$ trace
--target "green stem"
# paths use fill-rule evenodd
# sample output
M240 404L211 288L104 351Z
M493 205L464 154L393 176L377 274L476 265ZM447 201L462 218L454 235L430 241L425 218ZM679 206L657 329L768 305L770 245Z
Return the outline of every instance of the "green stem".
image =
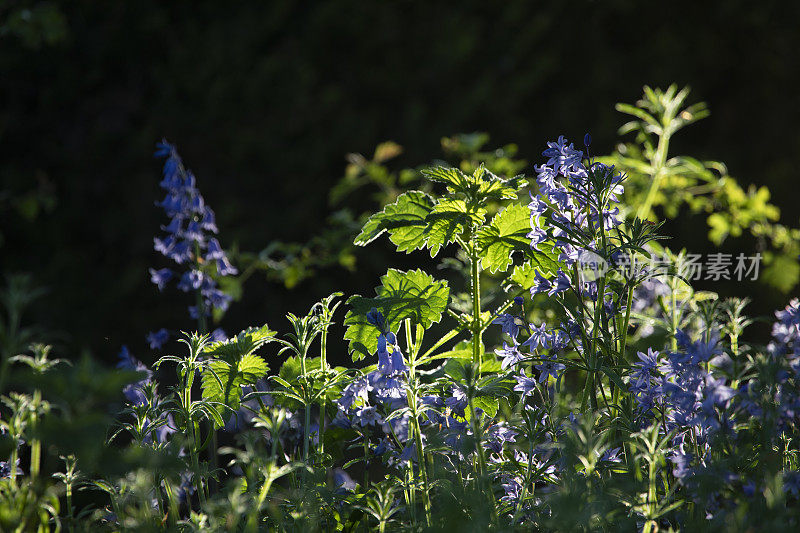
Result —
M327 393L323 392L320 397L319 429L318 430L318 447L320 455L324 453L324 433L325 423L326 397ZM320 353L321 367L326 384L327 382L327 325L325 325L322 330L320 338Z
M482 371L482 357L481 353L482 343L482 332L480 290L480 267L479 260L473 246L470 255L470 265L471 267L470 280L473 309L472 331L473 335L472 342L472 362L477 368L477 377L480 378Z
M200 470L198 455L199 451L198 446L197 428L191 416L191 386L193 379L193 370L187 368L184 375L184 385L182 393L182 399L183 407L187 421L187 428L189 431L192 444L190 450L195 477L196 486L202 507L206 502L205 498L204 485Z
M628 289L625 317L623 325L620 329L620 334L622 338L621 345L620 354L623 363L627 361L626 352L627 339L630 320L631 307L633 294L633 285L630 285Z
M671 133L669 132L667 124L665 124L662 131L658 144L656 152L651 160L652 173L650 186L645 199L637 211L636 218L643 219L649 214L664 175L664 169ZM665 120L670 120L665 117Z
M411 349L409 369L409 386L407 389L407 398L411 412L412 431L414 432L414 436L418 466L423 483L423 503L427 527L432 527L430 489L420 428L416 389L415 364L415 356L418 349L418 342L415 342ZM410 320L405 321L407 339L410 346L411 344L411 333ZM414 468L410 460L409 462L410 468Z

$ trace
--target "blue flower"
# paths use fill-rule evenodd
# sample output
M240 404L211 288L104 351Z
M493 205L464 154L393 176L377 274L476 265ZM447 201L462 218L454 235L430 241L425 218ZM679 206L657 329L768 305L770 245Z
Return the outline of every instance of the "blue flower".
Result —
M382 424L383 420L377 411L377 408L373 406L365 406L357 409L354 415L353 420L354 423L358 423L362 427L373 425Z
M170 280L173 276L173 272L168 268L157 269L150 268L149 271L151 275L151 282L157 285L160 292Z
M333 472L333 482L338 491L343 492L351 492L355 490L357 486L357 484L350 476L347 472L340 468L336 468Z
M502 424L497 424L490 427L487 433L487 439L486 443L487 447L496 453L502 453L504 445L508 442L512 443L516 442L517 432L509 428Z
M167 193L160 204L170 221L161 228L167 235L154 238L154 249L179 265L187 263L191 267L180 276L179 289L186 292L200 291L204 304L203 314L210 314L211 309L227 310L231 297L219 290L208 265L214 265L219 276L235 275L238 271L229 261L218 240L208 235L217 233L214 213L206 204L197 187L194 175L184 167L180 157L173 146L163 141L157 144L156 156L166 158L163 169L163 178L160 185ZM175 276L168 267L157 270L150 269L152 282L162 290L167 282ZM189 311L195 318L199 316L200 310L195 307Z
M387 335L381 334L378 338L378 348L377 352L378 362L378 370L383 374L387 376L393 376L407 371L408 367L404 364L403 356L394 333L389 332Z
M503 370L514 366L525 360L525 355L520 352L517 345L510 346L504 342L502 349L496 349L495 353L502 358L501 367Z
M559 136L557 142L547 142L548 148L541 153L550 159L544 164L553 167L558 173L568 173L579 170L582 166L583 151L575 150L573 144L568 144L564 136Z
M554 353L549 356L544 356L542 363L534 366L536 369L540 371L539 382L541 383L546 382L551 375L554 379L558 379L558 373L566 368L563 364L557 362Z
M383 314L374 307L369 310L366 316L368 323L376 327L382 335L386 335L389 331L388 326L384 317Z
M569 278L563 271L559 270L557 275L556 282L547 292L549 296L553 296L560 293L565 291L571 287L571 283Z
M546 293L550 291L552 286L551 282L546 278L541 275L537 269L534 269L534 279L532 285L530 289L531 295L534 296L539 293Z
M149 332L147 335L147 340L149 344L151 349L160 350L163 345L169 340L169 333L167 329L162 328L155 332Z
M133 356L128 349L127 346L123 346L118 356L121 359L116 368L144 373L145 377L139 381L129 384L124 387L122 392L129 401L135 405L143 405L146 401L146 397L143 391L143 387L151 382L153 373L144 364Z
M454 387L451 396L445 399L445 405L449 408L451 412L463 418L465 415L465 410L468 404L468 400L466 392L459 387Z
M512 339L516 339L519 333L520 326L524 326L524 322L518 317L508 313L504 313L496 317L492 322L492 324L500 325L503 333L508 334Z
M12 471L11 463L6 461L0 461L0 479L6 479L11 477ZM23 470L19 466L19 459L17 459L14 469L16 475L24 475Z
M527 396L531 394L536 387L537 382L535 378L530 378L526 376L524 371L525 370L521 371L519 376L515 376L517 383L513 390L516 391L521 392L523 396Z

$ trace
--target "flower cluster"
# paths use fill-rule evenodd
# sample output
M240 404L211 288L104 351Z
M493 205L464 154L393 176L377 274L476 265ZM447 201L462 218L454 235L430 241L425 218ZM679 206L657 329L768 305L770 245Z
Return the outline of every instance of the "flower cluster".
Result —
M584 164L583 153L561 136L557 142L548 142L548 148L542 154L548 158L545 164L536 167L538 194L532 194L530 203L532 231L528 234L533 248L537 249L546 242L551 242L560 253L559 260L569 268L588 252L596 253L601 245L602 233L620 225L619 208L614 205L623 191L623 176L615 172L614 168L598 163ZM556 275L555 283L537 275L537 283L531 290L532 294L544 292L552 296L570 288L569 277L560 269Z
M214 212L206 203L196 185L196 179L193 173L185 168L181 159L174 146L166 142L162 142L157 145L156 157L165 157L162 180L159 186L167 192L164 198L159 204L170 222L162 228L166 235L154 239L154 249L179 265L188 267L181 275L170 268L150 269L151 281L162 291L171 280L176 279L178 289L184 292L196 292L200 294L199 304L188 307L192 318L209 315L212 309L226 310L232 298L219 288L213 275L226 276L237 274L237 269L232 266L215 235L218 233ZM158 349L166 340L168 335L165 329L147 336L151 346Z

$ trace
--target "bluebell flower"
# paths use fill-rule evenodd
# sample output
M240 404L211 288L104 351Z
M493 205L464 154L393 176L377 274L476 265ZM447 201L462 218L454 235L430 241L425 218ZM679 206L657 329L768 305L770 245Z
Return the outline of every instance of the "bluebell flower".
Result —
M501 423L491 426L487 432L485 445L490 449L496 453L502 453L505 443L509 442L512 443L516 442L517 432Z
M703 404L703 409L710 412L714 406L726 406L731 398L735 395L735 390L725 385L726 380L722 378L716 379L708 374L705 379L705 384L703 388L703 393L704 397Z
M410 442L405 445L399 458L400 462L404 462L409 461L416 462L417 458L416 446L414 442Z
M351 492L355 490L357 486L357 484L346 471L340 468L336 468L333 472L333 483L337 490L338 491L347 492Z
M451 396L444 400L446 406L455 414L463 418L465 415L465 410L468 404L468 398L466 393L461 387L454 387Z
M553 354L542 357L542 363L533 366L540 371L539 382L542 383L546 382L551 375L554 379L558 379L558 373L564 370L566 366L556 361L556 356Z
M621 447L614 448L608 448L600 455L599 460L602 463L621 463L622 459L620 456L621 451Z
M556 142L547 142L548 148L541 154L549 158L545 164L551 167L559 173L570 174L581 169L582 165L583 151L575 150L573 144L568 144L564 136L560 136Z
M380 334L378 338L378 347L377 351L378 363L378 370L383 374L387 376L394 376L407 371L408 369L404 362L403 356L394 333L390 332L386 334Z
M553 284L547 292L548 296L553 296L560 293L565 291L571 287L571 282L569 278L563 271L559 270L556 280L555 284Z
M522 345L527 347L532 352L536 351L540 347L547 348L547 342L548 334L546 328L546 324L544 322L538 326L534 324L529 325L530 336Z
M150 268L149 271L151 275L151 280L158 288L160 292L172 278L174 273L168 268L157 269Z
M401 416L397 416L383 422L382 427L383 432L388 436L395 436L399 442L407 442L411 437L410 415L406 413Z
M520 500L522 491L522 479L518 477L508 477L501 485L504 491L504 495L499 500L511 504L515 504Z
M179 265L189 264L190 268L180 276L178 287L185 292L200 291L204 305L203 314L210 314L211 309L226 310L231 299L219 290L206 265L215 265L218 276L234 275L238 272L230 263L218 240L208 235L217 233L214 213L206 204L197 187L194 175L184 167L180 157L173 146L165 142L157 144L156 156L166 158L163 169L163 178L159 186L167 192L160 204L170 221L161 228L167 234L154 239L154 249ZM175 275L170 269L164 268L158 270L150 269L152 281L161 291ZM196 319L201 311L194 306L190 311Z
M346 411L348 411L355 405L360 405L368 400L368 392L372 389L367 378L362 378L350 382L343 391L342 397L337 400L336 401L339 406Z
M549 293L552 287L552 283L548 279L544 277L539 273L538 269L534 269L534 279L530 291L532 296L541 293Z
M693 458L692 454L686 453L680 447L670 458L674 466L673 469L673 474L678 480L682 480L693 475L695 470L692 466Z
M6 479L11 477L12 471L12 467L10 462L6 461L0 461L0 479ZM23 470L19 466L19 459L17 459L14 469L15 470L15 474L19 476L24 474Z
M521 392L523 396L528 396L535 390L537 381L535 378L530 378L526 376L524 371L525 370L521 371L519 376L514 376L517 381L517 385L515 385L513 390L516 391Z
M386 335L389 331L388 326L384 317L383 314L374 307L369 310L366 316L368 322L372 325L376 327L382 335Z
M383 438L377 446L372 449L373 454L377 456L381 456L391 449L391 443L388 438Z
M148 333L146 339L149 344L150 348L156 350L160 350L164 344L168 341L170 336L168 330L162 328L157 331Z
M509 346L505 341L502 349L496 349L495 353L502 358L501 364L501 368L505 370L506 369L514 366L525 360L525 355L520 352L517 345L513 345Z
M492 324L501 325L502 333L508 334L512 339L516 339L519 333L520 327L525 325L521 318L508 313L504 313L493 319Z
M227 340L227 335L224 330L220 328L217 328L210 333L209 338L210 342L218 342Z
M118 356L120 359L117 368L134 371L145 374L145 377L139 381L129 384L124 387L122 392L128 400L135 405L142 405L146 402L146 398L142 388L152 381L152 371L140 361L133 356L128 349L127 346L123 346Z
M636 388L645 385L649 387L653 378L658 370L659 362L658 358L660 353L649 347L647 354L641 352L637 352L637 356L641 360L633 365L635 369L631 376L632 382Z
M361 428L370 425L377 425L383 423L383 419L378 412L376 407L372 406L365 406L363 407L357 408L353 418L353 422L359 424Z

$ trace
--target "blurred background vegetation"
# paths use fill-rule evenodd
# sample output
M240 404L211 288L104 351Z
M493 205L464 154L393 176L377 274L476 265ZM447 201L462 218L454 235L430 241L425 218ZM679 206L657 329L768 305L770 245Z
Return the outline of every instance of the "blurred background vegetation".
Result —
M348 171L352 181L383 141L394 140L403 150L384 144L382 155L396 171L448 156L456 163L461 157L441 139L458 133L487 132L492 136L484 148L505 146L516 158L538 164L545 142L563 134L578 142L590 130L597 154L610 153L621 140L616 131L626 120L613 105L638 100L644 86L691 85L688 103L707 101L712 116L684 129L672 141L671 152L724 162L743 185L768 186L785 225L799 226L797 155L800 151L800 30L800 3L786 1L672 2L668 4L615 0L471 2L358 2L345 0L245 2L128 2L0 0L0 273L26 272L49 292L32 306L26 319L56 333L57 352L74 354L87 349L110 362L124 343L146 355L145 331L192 328L183 293L160 295L149 279L148 266L163 266L151 245L161 223L160 163L151 158L155 142L164 137L177 145L217 217L222 245L251 253L238 254L240 270L264 252L260 269L251 268L243 298L233 305L220 324L230 332L265 321L282 330L285 311L300 312L329 292L370 293L387 266L429 268L425 253L397 256L388 241L327 259L326 244L346 235L351 216L376 208L403 178L402 172L382 186L339 187L334 198L328 193ZM698 253L718 250L707 239L706 216L684 208L665 228L673 247ZM756 296L752 312L766 313L785 304L786 293L744 282L703 286L727 295ZM295 255L319 258L313 273L277 274L265 269ZM753 241L723 241L721 251L755 253ZM277 243L305 242L322 233L330 216L338 217L338 230L304 246Z

